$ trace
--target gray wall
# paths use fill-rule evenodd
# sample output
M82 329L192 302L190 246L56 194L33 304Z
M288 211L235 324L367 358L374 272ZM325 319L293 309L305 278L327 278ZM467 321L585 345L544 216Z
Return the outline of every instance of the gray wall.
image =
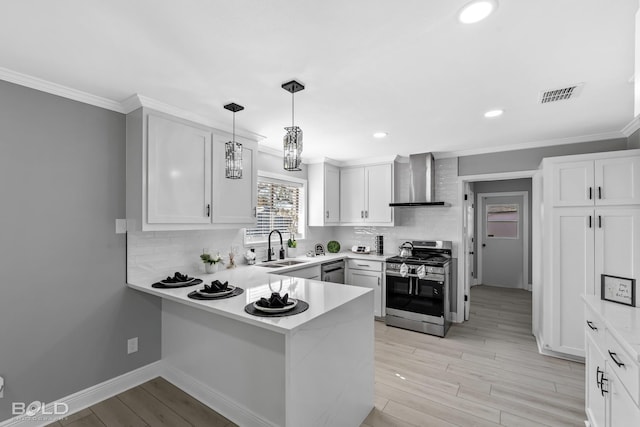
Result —
M532 283L532 238L531 234L532 226L532 181L529 177L524 179L518 179L494 181L486 181L474 182L473 186L476 196L474 213L475 215L475 224L477 224L477 220L479 213L479 203L477 194L484 193L509 192L522 191L528 191L528 270L528 284ZM477 243L479 239L477 235L474 239L474 251L477 255ZM474 272L476 278L477 276L477 256L474 259ZM473 227L476 232L478 232L477 227Z
M627 138L608 140L544 147L465 156L458 157L458 172L459 176L494 173L533 170L538 169L539 165L543 158L568 155L621 150L629 148Z
M0 81L0 188L2 236L0 243L0 269L2 273L0 305L0 373L5 379L4 399L0 399L0 421L11 417L11 402L52 401L160 359L160 304L158 299L125 288L125 235L115 235L115 219L125 217L125 119L123 115ZM139 337L139 352L127 357L126 340L135 336Z
M638 130L632 134L628 139L628 143L627 145L629 149L640 149L640 130Z

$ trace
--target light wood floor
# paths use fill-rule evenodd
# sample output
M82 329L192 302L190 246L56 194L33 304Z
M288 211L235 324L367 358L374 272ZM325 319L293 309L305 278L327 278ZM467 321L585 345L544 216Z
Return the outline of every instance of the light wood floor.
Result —
M479 286L472 288L470 321L453 325L444 339L386 326L378 321L375 326L375 407L361 427L446 426L518 426L584 426L584 365L539 355L531 330L531 295L528 291ZM85 426L234 426L231 422L162 379L157 378L71 416L53 426Z

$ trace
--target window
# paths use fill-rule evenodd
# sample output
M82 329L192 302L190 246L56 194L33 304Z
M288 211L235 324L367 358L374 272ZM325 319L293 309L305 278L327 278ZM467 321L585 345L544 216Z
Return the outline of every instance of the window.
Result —
M494 204L492 205L487 205L486 221L486 233L488 238L501 238L518 239L518 231L519 213L517 204Z
M298 239L304 238L305 224L305 211L306 201L305 197L306 181L260 171L258 175L257 188L257 198L256 227L245 229L245 243L262 243L267 241L269 233L273 230L277 230L281 232L284 240L288 239L292 233Z

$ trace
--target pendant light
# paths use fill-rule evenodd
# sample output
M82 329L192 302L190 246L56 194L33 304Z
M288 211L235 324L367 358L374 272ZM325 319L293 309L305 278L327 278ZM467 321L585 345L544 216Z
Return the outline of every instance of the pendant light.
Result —
M304 90L304 85L294 80L283 84L281 87L292 94L292 123L291 127L285 127L286 133L283 139L284 157L284 169L288 171L300 171L303 134L301 129L294 125L294 94L299 91Z
M235 113L244 109L244 107L234 103L231 103L224 106L225 109L233 112L233 136L231 141L225 143L225 176L229 179L241 179L243 170L242 161L242 150L243 152L242 144L235 141Z

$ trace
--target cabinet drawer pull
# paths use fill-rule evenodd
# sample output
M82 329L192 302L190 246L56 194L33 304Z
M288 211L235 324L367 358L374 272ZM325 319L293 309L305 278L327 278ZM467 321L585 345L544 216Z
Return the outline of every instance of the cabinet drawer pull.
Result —
M593 196L592 194L593 192L593 188L591 187L589 187L589 193L588 191L589 199L590 200L592 200Z
M357 266L362 267L370 267L370 265L366 264L356 264Z
M613 352L612 353L609 349L608 352L608 353L611 358L616 364L619 367L623 367L626 365L617 359L617 353Z
M598 199L602 199L602 191L601 186L598 186Z
M595 327L591 321L587 320L586 322L588 326L591 330L595 330L597 331L598 329L599 328Z

